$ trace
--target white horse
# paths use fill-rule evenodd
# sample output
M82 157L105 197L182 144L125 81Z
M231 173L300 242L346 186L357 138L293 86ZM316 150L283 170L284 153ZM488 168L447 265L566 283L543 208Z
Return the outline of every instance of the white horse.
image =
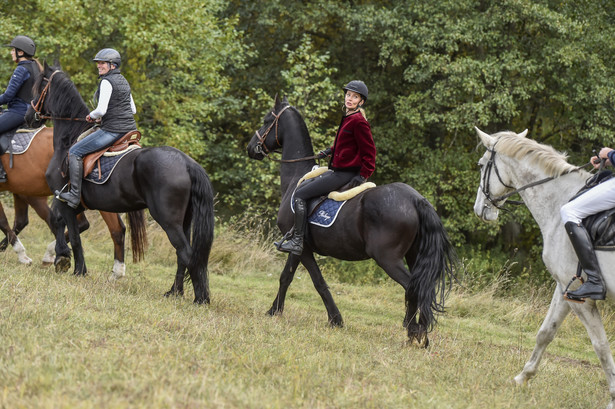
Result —
M547 268L557 283L548 312L537 334L535 347L523 370L514 379L518 385L525 384L535 373L546 348L553 339L562 322L572 309L584 325L607 378L611 400L606 409L615 409L615 365L600 314L594 301L589 299L583 304L568 302L563 297L564 290L576 272L578 260L566 233L560 217L560 209L584 184L591 174L568 163L564 154L558 152L551 147L526 138L527 130L519 134L507 131L489 135L476 128L477 133L487 150L480 160L481 178L473 211L484 221L493 221L497 219L499 210L509 195L518 192L539 226L542 234L544 245L542 257ZM597 253L603 271L609 271L608 266L615 265L615 252L601 251ZM603 279L607 290L607 298L615 295L615 275L605 275Z

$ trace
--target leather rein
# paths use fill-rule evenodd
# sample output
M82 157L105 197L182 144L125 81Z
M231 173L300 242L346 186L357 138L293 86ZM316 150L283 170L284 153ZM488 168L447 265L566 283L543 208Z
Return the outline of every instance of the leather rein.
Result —
M491 154L490 158L485 167L482 177L481 189L487 200L495 207L501 210L509 210L498 204L496 204L508 198L529 188L544 184L556 178L554 177L548 177L525 185L517 189L504 183L501 177L495 162L496 157L495 144L492 149L487 149ZM502 185L513 190L505 194L496 197L492 197L489 188L492 171L493 170L499 181ZM524 203L521 201L507 201L506 203L513 205L520 205ZM580 166L570 172L575 172L592 164L588 162L587 164Z
M35 104L33 99L30 104L34 110L34 119L38 122L42 120L62 120L77 121L86 122L86 118L70 118L54 117L49 115L45 115L41 114L43 104L49 90L51 82L56 73L60 72L60 70L55 70L50 76L47 80L47 83L43 89L36 104Z
M265 145L265 141L270 132L275 125L275 139L278 147L282 147L279 141L278 136L278 130L279 120L281 116L287 109L291 108L291 106L287 104L277 115L274 111L271 112L274 118L274 120L265 131L261 136L258 129L255 133L259 141L256 145L255 149L257 153L262 153L266 157L273 161L284 163L291 163L310 160L315 159L319 159L317 155L302 158L294 159L277 159L268 155L271 153L281 153L275 149L270 151Z

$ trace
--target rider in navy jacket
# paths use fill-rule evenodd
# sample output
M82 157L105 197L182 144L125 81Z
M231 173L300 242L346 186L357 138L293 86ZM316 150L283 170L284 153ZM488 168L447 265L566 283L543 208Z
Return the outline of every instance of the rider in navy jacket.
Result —
M16 36L11 43L5 46L11 48L11 55L13 60L17 65L9 81L6 91L0 95L0 105L7 105L7 109L0 114L0 134L18 127L23 124L25 115L32 97L32 87L34 83L35 77L40 71L40 65L33 59L36 49L34 41L30 38L26 36ZM0 183L6 182L6 173L0 161Z
M347 185L354 187L360 185L373 174L375 167L376 150L370 127L362 109L363 104L367 101L368 93L367 86L361 81L352 81L343 88L345 93L345 114L341 121L333 146L319 153L318 157L323 158L332 155L329 165L330 171L301 184L295 192L293 202L295 214L293 233L290 240L277 244L279 250L299 255L302 253L306 221L306 200L323 195Z

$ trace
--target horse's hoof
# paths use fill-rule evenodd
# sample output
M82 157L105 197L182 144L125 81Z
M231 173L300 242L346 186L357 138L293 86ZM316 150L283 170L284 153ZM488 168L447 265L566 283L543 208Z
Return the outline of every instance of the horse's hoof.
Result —
M125 274L120 274L115 272L111 272L113 273L108 277L108 281L111 282L115 282L119 280L125 276Z
M174 296L179 297L183 296L183 291L182 291L171 290L165 293L164 292L164 297L169 297Z
M339 317L335 317L329 320L329 325L332 327L336 327L340 328L344 327L343 318L342 320L341 316L337 316Z
M61 256L56 259L55 264L55 269L56 273L67 273L71 266L71 261L69 257L67 257Z
M283 310L275 309L273 307L267 311L266 314L270 316L282 315Z
M211 303L210 302L209 298L205 298L197 297L199 298L195 298L193 302L196 304L202 305L205 304L207 305Z

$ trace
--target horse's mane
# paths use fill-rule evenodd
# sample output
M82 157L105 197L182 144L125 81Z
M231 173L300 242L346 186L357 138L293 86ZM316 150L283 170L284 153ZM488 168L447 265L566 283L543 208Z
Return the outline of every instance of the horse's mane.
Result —
M567 155L556 150L551 146L538 143L534 140L520 136L513 132L509 131L503 131L492 135L496 140L497 152L516 159L526 159L543 169L548 176L553 177L557 177L569 173L578 169L578 167L567 162Z
M305 136L305 140L306 140L309 146L308 147L311 151L307 153L312 156L313 152L313 148L311 139L310 134L305 121L301 112L297 108L293 106L284 98L283 100L275 104L273 108L274 112L279 112L283 109L288 106L288 111L293 112L299 126L301 134Z
M52 84L44 102L45 109L52 117L67 118L84 118L89 112L86 104L74 84L70 79L67 74L58 67L46 67L43 75L39 75L36 79L33 88L35 94L39 96L45 85L43 81L50 78L53 73ZM84 129L92 125L81 122L63 121L66 128L70 132L62 132L63 139L61 144L66 147L70 147Z

